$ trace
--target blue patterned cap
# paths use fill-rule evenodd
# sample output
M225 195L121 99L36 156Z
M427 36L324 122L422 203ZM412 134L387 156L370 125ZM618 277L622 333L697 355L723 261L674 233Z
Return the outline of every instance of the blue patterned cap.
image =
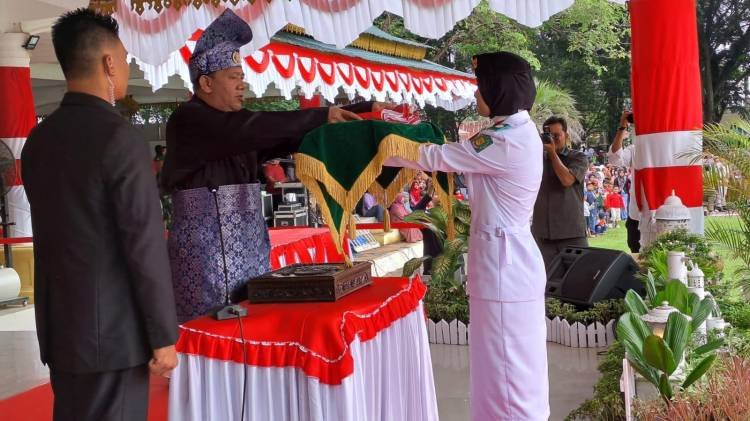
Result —
M207 27L197 42L189 63L189 68L191 81L195 84L201 75L206 75L227 68L241 66L242 59L239 52L240 47L252 41L252 31L248 24L228 8L222 14Z

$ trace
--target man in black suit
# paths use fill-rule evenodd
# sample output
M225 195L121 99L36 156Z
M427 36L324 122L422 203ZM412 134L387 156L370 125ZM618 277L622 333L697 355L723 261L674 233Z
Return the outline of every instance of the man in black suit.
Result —
M119 39L116 21L83 8L64 15L54 26L52 34L55 51L67 81L67 91L59 108L33 130L22 153L22 172L31 207L34 234L36 322L42 361L49 366L52 386L55 395L54 420L147 420L149 372L162 376L178 365L175 349L177 326L170 270L156 184L151 169L148 147L130 124L115 112L114 102L125 96L129 74L126 51Z

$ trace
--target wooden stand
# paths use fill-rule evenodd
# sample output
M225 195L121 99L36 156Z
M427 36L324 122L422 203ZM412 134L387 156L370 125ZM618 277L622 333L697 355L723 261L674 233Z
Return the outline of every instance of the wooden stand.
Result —
M370 262L358 262L348 269L344 263L328 264L295 264L260 276L250 280L247 285L249 303L312 302L326 302L335 301L340 298L372 283Z

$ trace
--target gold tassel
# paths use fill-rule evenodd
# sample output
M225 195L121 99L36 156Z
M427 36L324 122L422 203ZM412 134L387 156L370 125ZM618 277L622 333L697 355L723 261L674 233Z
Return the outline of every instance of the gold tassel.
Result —
M351 240L353 240L358 236L357 232L356 223L356 218L351 215L349 215L349 235Z
M353 186L347 192L335 178L330 175L322 162L310 156L300 153L294 154L298 177L316 199L320 206L323 218L328 226L338 252L344 254L342 246L348 225L349 236L353 239L357 237L356 222L351 214L359 200L366 191L376 190L385 197L384 206L389 205L401 191L403 185L407 183L413 176L413 171L405 168L401 170L395 180L384 190L374 182L381 171L383 162L390 156L398 156L413 161L418 161L419 155L420 143L393 134L385 137L381 142L378 148L378 152L358 177ZM324 185L327 192L344 210L344 214L340 231L333 223L331 212L318 182ZM348 267L352 267L351 260L344 256Z
M384 231L386 232L390 232L392 231L391 226L391 222L390 215L388 209L385 209L384 216Z

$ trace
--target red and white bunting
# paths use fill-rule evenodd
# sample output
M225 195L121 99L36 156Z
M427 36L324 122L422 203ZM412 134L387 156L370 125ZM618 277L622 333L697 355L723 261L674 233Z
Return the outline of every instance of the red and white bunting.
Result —
M355 40L363 32L372 26L372 22L386 11L402 16L407 30L427 38L439 38L452 29L456 22L464 20L481 1L477 0L283 0L259 1L221 2L203 2L201 7L168 7L159 12L149 9L140 14L131 7L130 0L117 0L117 10L115 14L120 26L120 36L129 52L142 62L152 65L159 65L167 61L172 53L179 49L196 28L205 28L228 7L250 24L255 37L243 53L248 54L267 45L275 34L289 23L305 28L306 32L321 42L343 48ZM526 26L535 27L540 25L551 16L571 6L574 0L488 0L492 9ZM611 0L620 3L625 0Z
M333 102L340 89L351 97L357 94L369 100L418 103L421 107L427 104L436 105L451 110L460 109L472 103L476 86L472 78L373 62L343 55L331 54L279 42L273 42L261 49L245 56L243 65L250 90L257 96L261 97L272 83L288 99L292 97L296 88L300 88L304 97L309 98L318 92L328 101ZM201 32L197 31L186 44L173 54L167 62L158 66L152 66L135 59L154 91L166 84L170 76L176 74L182 78L186 87L191 90L188 65L195 43Z

